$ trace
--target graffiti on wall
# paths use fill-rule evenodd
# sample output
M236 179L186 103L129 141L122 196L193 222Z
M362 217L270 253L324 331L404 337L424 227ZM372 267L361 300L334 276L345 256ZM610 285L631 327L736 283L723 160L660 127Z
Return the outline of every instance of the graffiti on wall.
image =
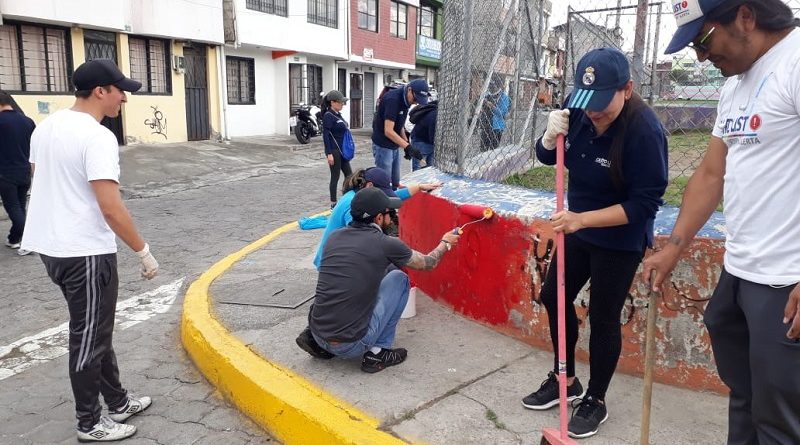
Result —
M157 106L150 106L153 111L153 117L146 119L143 124L151 129L151 134L157 134L162 136L167 140L167 121L162 112L158 110Z

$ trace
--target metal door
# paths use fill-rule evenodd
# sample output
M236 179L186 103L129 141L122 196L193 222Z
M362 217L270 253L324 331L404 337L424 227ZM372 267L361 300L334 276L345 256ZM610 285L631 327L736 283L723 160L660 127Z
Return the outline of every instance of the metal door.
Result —
M362 128L363 124L362 115L362 103L363 95L362 74L350 74L350 94L348 95L350 100L350 124L351 128Z
M368 72L364 74L364 126L370 128L372 125L375 109L376 98L375 97L375 73Z
M184 46L185 68L185 100L188 140L205 140L209 138L210 131L208 105L208 92L206 46L202 45Z
M116 42L116 34L110 32L106 32L93 30L84 30L84 42L86 57L86 61L101 58L111 59L118 64ZM112 131L116 137L119 144L124 146L125 142L123 133L122 116L122 110L116 118L104 117L101 123Z

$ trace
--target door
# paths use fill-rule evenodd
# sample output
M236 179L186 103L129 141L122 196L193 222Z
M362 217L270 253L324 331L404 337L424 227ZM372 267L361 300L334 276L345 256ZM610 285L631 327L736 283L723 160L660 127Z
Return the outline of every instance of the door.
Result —
M117 55L116 33L91 30L84 30L84 42L86 57L86 61L101 58L111 59L118 64ZM125 145L123 133L122 118L122 110L116 118L104 117L100 123L113 132L117 139L119 145Z
M184 46L185 68L185 101L187 124L187 132L188 140L208 140L210 131L208 104L208 91L206 46L202 45Z
M348 95L350 100L350 124L351 128L363 128L362 111L363 87L362 82L362 75L360 74L351 73L350 78L350 94Z
M375 109L376 98L375 97L375 73L367 72L364 76L364 126L370 128L372 125Z

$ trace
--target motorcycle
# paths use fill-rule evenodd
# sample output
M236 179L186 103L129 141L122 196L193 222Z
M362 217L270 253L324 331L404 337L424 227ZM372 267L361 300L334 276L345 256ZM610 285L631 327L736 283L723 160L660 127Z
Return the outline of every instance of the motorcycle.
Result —
M322 120L321 109L317 106L313 105L311 106L301 103L295 112L295 120L294 133L298 141L302 144L309 144L311 137L322 135Z

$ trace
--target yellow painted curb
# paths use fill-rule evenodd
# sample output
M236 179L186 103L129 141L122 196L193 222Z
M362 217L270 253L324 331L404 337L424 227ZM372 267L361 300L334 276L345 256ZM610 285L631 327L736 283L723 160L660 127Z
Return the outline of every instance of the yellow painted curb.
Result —
M255 242L219 261L192 283L185 296L181 330L182 340L185 349L206 378L242 411L286 445L399 445L405 442L379 429L379 421L345 402L337 399L290 370L268 361L252 351L226 329L211 315L208 293L211 283L242 258L266 245L282 234L299 227L294 221L279 228Z

